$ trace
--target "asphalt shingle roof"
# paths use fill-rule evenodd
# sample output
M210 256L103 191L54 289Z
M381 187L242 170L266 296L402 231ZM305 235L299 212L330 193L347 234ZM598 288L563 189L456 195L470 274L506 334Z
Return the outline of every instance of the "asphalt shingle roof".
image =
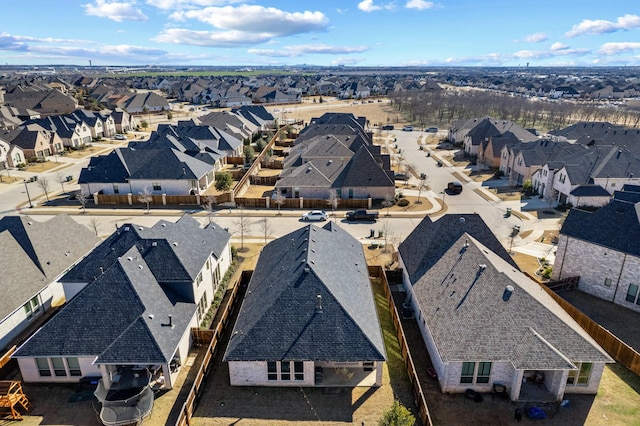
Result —
M560 369L573 368L572 362L614 362L595 342L540 286L466 232L454 241L430 269L413 282L413 289L423 317L437 347L438 352L444 362L476 360L493 361L511 361L517 369ZM514 290L505 302L504 296L507 286L511 286Z
M385 360L385 350L362 246L358 241L332 222L328 222L322 229L310 224L270 243L263 249L250 282L229 344L224 357L225 361L273 360L314 360L337 361Z

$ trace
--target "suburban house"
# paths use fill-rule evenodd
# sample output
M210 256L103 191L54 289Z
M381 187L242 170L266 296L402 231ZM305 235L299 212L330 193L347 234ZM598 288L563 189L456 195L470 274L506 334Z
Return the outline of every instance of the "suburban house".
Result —
M161 221L149 228L128 224L122 226L62 279L64 285L73 284L68 288L77 289L80 284L85 285L62 309L17 349L13 356L17 361L24 381L30 383L78 383L82 377L91 377L99 381L95 394L102 405L100 417L104 424L111 411L132 414L137 421L139 416L131 407L136 407L141 412L149 410L153 400L152 384L171 390L187 358L192 342L191 329L197 327L210 306L220 278L231 263L230 234L213 223L203 228L191 216L184 216L175 223ZM117 398L119 394L129 394L131 398Z
M257 130L264 131L273 129L275 120L272 114L266 110L265 106L259 105L250 105L232 109L231 112L236 115L257 126Z
M24 154L25 160L44 160L49 156L59 152L63 151L63 143L56 132L50 131L37 124L28 124L30 125L21 126L13 130L0 134L0 138L8 142L21 148Z
M135 118L126 111L120 108L116 108L111 112L111 116L113 119L116 131L116 132L121 133L126 133L135 129L137 125Z
M79 104L77 99L72 94L63 94L60 90L51 88L47 86L27 85L18 85L7 89L5 96L5 103L10 106L20 109L27 109L32 110L42 115L67 114L77 109Z
M52 311L52 306L61 304L64 300L63 288L56 284L58 277L85 255L98 243L99 239L86 227L77 223L67 215L58 215L45 222L38 222L27 216L6 216L0 219L0 271L0 286L4 293L0 305L0 349L5 349L21 333Z
M0 136L0 170L7 170L10 168L14 168L21 164L26 163L26 158L22 149L18 146L10 143L2 139L2 136Z
M83 145L91 143L92 139L92 134L91 130L87 124L81 121L76 120L72 117L68 115L55 115L29 121L28 123L38 125L56 134L62 141L63 146L72 149L77 148Z
M214 173L212 165L172 148L152 149L118 148L108 154L91 158L88 166L82 169L78 180L82 193L86 195L91 195L96 193L113 194L190 195L198 194L208 188L214 181Z
M554 300L540 285L521 273L486 225L475 215L446 215L434 223L427 216L400 246L400 255L408 303L412 308L442 390L446 393L462 393L470 389L480 393L491 392L495 385L501 385L513 401L561 401L566 393L596 394L605 365L614 361Z
M170 107L168 101L164 97L152 92L147 92L145 93L140 93L132 94L128 97L115 105L115 106L126 110L130 114L149 112L154 112L169 111Z
M170 136L176 140L184 147L184 151L190 155L194 156L200 152L211 152L216 154L223 158L230 157L240 157L243 153L243 145L242 140L225 131L215 127L202 125L198 125L190 121L180 121L177 126L173 125L159 125L156 131L152 133L148 142L153 147L154 141ZM137 147L143 147L144 143L138 143Z
M472 157L482 156L489 142L489 138L502 135L509 132L522 142L530 142L538 139L537 135L511 121L495 119L488 117L465 120L457 120L449 131L449 140L455 144L462 144L465 154Z
M388 155L381 154L380 146L373 145L370 134L364 131L363 123L367 120L363 117L356 118L351 114L340 114L332 113L313 120L299 135L284 162L280 179L274 184L277 191L288 198L304 198L327 199L335 193L338 199L352 198L386 200L393 199L395 195L395 185Z
M570 277L579 277L578 290L622 306L640 313L640 285L637 278L640 273L640 192L637 186L631 191L627 190L615 193L615 198L607 205L593 212L577 209L571 209L564 222L560 231L552 278L559 279Z
M101 112L91 111L84 109L79 109L67 115L78 122L84 123L89 129L93 139L97 139L103 137L112 137L116 132L115 121L111 115Z
M271 242L264 247L250 281L223 359L229 366L230 383L234 386L290 386L301 387L360 386L380 386L382 381L382 368L386 358L385 349L362 244L331 221L321 228L310 224Z

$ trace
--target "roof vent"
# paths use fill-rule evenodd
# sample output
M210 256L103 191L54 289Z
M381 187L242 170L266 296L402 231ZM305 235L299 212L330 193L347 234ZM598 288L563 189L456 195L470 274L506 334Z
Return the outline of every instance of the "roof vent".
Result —
M462 226L463 225L466 223L466 219L464 217L460 217L459 222Z
M478 267L479 265L479 270L482 271L484 271L486 269L487 265L485 264L479 264Z
M125 231L129 231L130 229L128 226L124 228Z
M177 242L173 242L172 244L175 248L176 246L177 248L178 244Z
M153 247L156 247L157 246L157 242L155 241L153 241L152 244Z
M27 223L29 226L32 225L32 222L27 222Z
M166 224L164 223L160 226L165 227L166 227Z
M316 311L317 313L321 313L323 312L322 301L322 297L319 293L316 297Z
M152 314L150 314L149 313L148 318L152 320L153 318L154 320L154 315Z
M142 265L138 265L138 266L139 269L143 269L143 266Z
M128 257L127 258L128 261L132 261L134 259L130 256Z
M502 300L506 302L507 301L509 300L514 290L514 287L510 285L509 285L505 287L502 297Z

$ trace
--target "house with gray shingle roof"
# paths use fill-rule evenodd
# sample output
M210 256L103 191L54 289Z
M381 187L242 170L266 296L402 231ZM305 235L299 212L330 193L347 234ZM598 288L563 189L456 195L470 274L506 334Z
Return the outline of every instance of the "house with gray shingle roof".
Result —
M332 221L321 227L308 225L273 241L264 247L250 281L223 359L228 363L231 385L242 386L380 386L386 353L362 244Z
M638 279L640 275L640 200L638 193L623 191L616 193L616 197L610 203L594 212L577 209L571 209L560 230L552 279L562 279L568 277L580 277L577 289L640 313L640 293Z
M24 382L49 383L73 383L86 376L101 377L101 385L108 390L119 381L115 378L127 369L145 370L164 376L164 387L172 388L180 371L180 366L185 364L192 341L191 328L198 326L210 306L218 284L231 263L230 234L213 223L202 228L196 220L188 216L184 216L175 223L160 221L150 228L128 224L122 226L75 267L60 279L67 289L83 284L83 288L49 321L17 349L13 357L17 359Z
M472 215L464 216L454 215L439 226L435 223L419 226L400 247L401 262L406 268L404 281L408 301L414 312L442 391L448 393L463 393L468 389L489 393L495 383L505 386L509 397L515 401L561 401L566 393L596 394L605 365L614 361L553 299L542 287L518 270L500 245L495 252L491 247L499 243L495 237L486 233L488 228Z
M160 195L188 195L198 194L209 187L214 181L214 165L193 157L174 148L141 149L129 148L118 148L106 155L91 158L88 166L82 169L78 180L82 193L89 195L99 192L106 194L136 194L146 193Z
M4 293L0 301L0 349L5 348L14 338L27 329L46 313L51 311L53 305L59 304L66 299L63 290L56 282L59 276L89 252L99 241L92 231L76 222L67 215L58 215L45 222L36 221L27 216L6 216L0 219L0 271L0 287Z

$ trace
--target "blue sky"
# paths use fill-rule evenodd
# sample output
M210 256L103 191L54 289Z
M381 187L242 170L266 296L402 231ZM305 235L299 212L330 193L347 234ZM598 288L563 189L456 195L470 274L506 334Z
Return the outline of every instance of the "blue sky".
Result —
M12 65L42 65L49 64L98 65L289 65L295 64L385 66L423 65L428 66L523 66L579 66L640 65L640 3L636 0L485 0L443 0L434 2L422 0L322 0L79 0L4 0L0 29L0 62Z

